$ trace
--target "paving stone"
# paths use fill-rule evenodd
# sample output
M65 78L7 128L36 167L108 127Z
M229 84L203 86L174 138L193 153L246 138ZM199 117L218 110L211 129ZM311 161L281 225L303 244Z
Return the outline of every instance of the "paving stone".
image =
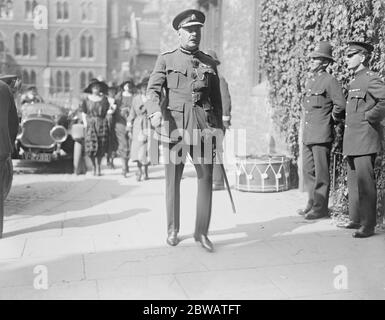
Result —
M204 265L197 258L194 251L189 248L177 247L179 248L170 248L122 251L117 251L91 254L85 255L85 271L87 279L115 278L121 276L150 275L154 275L186 273L200 271L207 271Z
M124 277L115 279L97 280L99 295L100 299L117 299L154 300L166 300L185 299L187 298L183 290L176 280L174 276L168 275L163 275L159 276L146 276Z
M286 295L266 277L262 269L256 268L257 269L241 270L208 272L180 274L175 275L178 281L187 295L189 299L215 299L224 300L250 299L254 300L263 299L287 299Z
M89 236L64 236L56 238L39 238L27 239L26 247L24 252L23 257L40 257L64 255L72 254L87 253L94 252L94 246L92 238Z

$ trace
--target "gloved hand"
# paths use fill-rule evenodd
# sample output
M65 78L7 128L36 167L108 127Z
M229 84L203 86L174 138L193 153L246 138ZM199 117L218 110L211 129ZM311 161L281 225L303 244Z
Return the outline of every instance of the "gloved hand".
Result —
M153 113L150 117L151 125L156 128L157 127L161 125L162 120L162 116L161 112L157 112Z

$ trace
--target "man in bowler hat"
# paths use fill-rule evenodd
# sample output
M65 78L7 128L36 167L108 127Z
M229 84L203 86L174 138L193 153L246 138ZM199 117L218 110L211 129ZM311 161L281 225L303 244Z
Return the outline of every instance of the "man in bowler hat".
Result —
M6 174L13 174L8 172L5 172L6 164L13 150L14 143L18 132L19 122L13 93L7 83L12 77L6 76L0 76L0 238L2 238L3 231L4 211L4 183L3 179ZM15 80L18 77L13 76Z
M230 128L231 122L231 98L227 81L222 74L219 74L220 87L222 104L222 114L223 112L222 119L225 133L225 130ZM213 190L220 190L224 189L224 178L222 170L220 164L216 163L213 168ZM217 65L220 65L220 62L215 51L213 50L208 50L207 52L217 63Z
M327 41L321 41L310 55L311 60L309 64L311 75L306 84L305 89L305 95L303 105L304 114L303 119L303 132L302 136L303 146L303 175L306 189L308 193L308 201L305 208L298 210L299 215L304 215L306 219L310 220L317 219L328 216L328 204L330 184L329 171L331 145L333 140L333 122L343 117L345 108L345 99L340 85L336 79L326 71L327 67L334 61L332 55L332 47Z
M376 207L377 197L376 182L374 172L374 164L376 153L381 150L380 123L385 115L385 85L377 73L368 70L368 63L373 47L370 43L355 41L349 41L346 53L347 68L354 71L354 75L349 85L349 91L347 100L345 129L343 141L343 153L347 160L347 176L349 213L350 221L345 225L338 225L349 229L358 229L352 235L356 238L365 238L373 235L376 224Z
M182 12L173 19L172 26L177 32L180 45L177 49L161 54L158 58L147 88L147 98L146 107L153 126L165 137L163 149L166 156L165 164L166 178L166 196L167 226L168 232L167 243L173 247L179 243L178 235L180 224L180 184L187 152L192 158L197 174L198 182L197 211L194 238L199 243L209 252L213 251L213 246L207 235L210 221L212 198L212 154L214 150L207 151L206 134L210 132L220 131L223 136L222 109L219 82L215 60L198 49L201 38L201 28L205 21L205 15L200 11L191 9ZM198 134L198 139L191 138ZM202 151L203 157L198 154Z

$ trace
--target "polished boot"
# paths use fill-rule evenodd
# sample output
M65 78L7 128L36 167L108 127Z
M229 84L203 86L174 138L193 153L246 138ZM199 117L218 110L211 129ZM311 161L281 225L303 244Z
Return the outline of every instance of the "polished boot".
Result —
M169 233L166 241L168 245L172 246L176 246L179 242L179 240L177 236L177 232L173 232Z
M350 229L358 229L360 228L360 224L352 221L347 222L349 223L341 223L337 224L337 227L341 228Z
M329 216L328 215L323 213L316 212L312 210L311 210L305 215L305 219L308 220L312 220L324 218Z
M214 249L213 245L206 235L201 235L197 237L194 237L196 242L200 242L203 248L209 252L213 252L214 250Z
M374 235L375 234L374 229L366 229L365 227L361 227L361 228L354 232L352 235L354 238L366 238Z

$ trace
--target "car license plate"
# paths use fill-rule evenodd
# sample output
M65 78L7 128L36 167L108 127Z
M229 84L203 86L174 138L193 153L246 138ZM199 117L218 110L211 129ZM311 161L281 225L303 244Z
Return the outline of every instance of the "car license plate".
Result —
M52 155L48 153L41 153L25 152L24 154L24 158L25 160L29 160L43 162L50 162L52 159Z

